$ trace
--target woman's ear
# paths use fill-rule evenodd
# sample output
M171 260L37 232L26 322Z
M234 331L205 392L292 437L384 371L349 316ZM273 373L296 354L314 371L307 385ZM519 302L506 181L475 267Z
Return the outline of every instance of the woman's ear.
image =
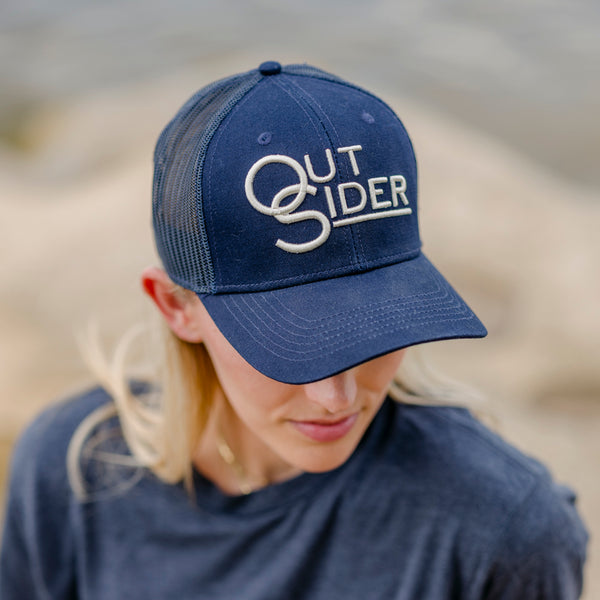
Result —
M182 293L169 278L165 271L157 267L148 267L142 272L141 279L142 286L145 292L152 300L162 314L170 329L181 339L188 342L197 343L202 341L202 313L200 299L193 293Z

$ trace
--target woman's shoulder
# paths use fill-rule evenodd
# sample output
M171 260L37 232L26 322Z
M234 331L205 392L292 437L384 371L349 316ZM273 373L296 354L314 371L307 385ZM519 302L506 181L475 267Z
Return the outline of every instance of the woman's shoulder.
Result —
M549 582L561 572L581 573L588 535L576 509L576 495L569 487L556 483L548 468L539 461L521 451L484 425L468 409L449 406L425 406L394 403L391 431L380 460L387 466L388 481L395 481L398 488L398 497L410 493L412 502L420 502L420 514L428 514L428 518L440 517L448 527L456 527L461 533L462 542L492 563L508 582L521 575L525 578L546 577ZM551 585L547 581L535 585Z
M523 495L537 485L551 479L548 469L538 460L524 453L485 425L467 408L454 406L438 406L394 403L392 433L387 441L386 456L401 466L410 464L412 468L418 467L421 473L435 478L440 477L447 483L455 482L457 490L469 489L470 493L478 491L483 494L491 494L500 501L506 495L510 497Z
M467 408L451 406L430 406L394 403L391 430L384 449L384 463L390 465L402 474L408 471L421 474L419 478L427 491L439 490L443 486L444 496L456 506L467 506L472 508L477 504L482 507L482 517L509 515L535 494L538 500L551 504L556 500L574 503L574 494L565 487L556 484L548 468L539 460L522 451L485 425Z
M39 414L24 430L14 448L10 468L10 478L6 496L6 512L0 557L0 590L11 590L11 597L38 597L38 593L48 597L70 597L73 573L67 566L74 564L74 557L78 551L76 538L81 518L75 517L84 507L72 484L73 479L69 463L73 442L86 437L81 432L89 431L88 424L92 421L99 424L97 431L105 432L107 427L120 432L118 420L112 417L114 410L110 395L99 386L74 395L52 405ZM80 467L80 453L76 453L74 462ZM87 483L89 469L83 474ZM35 578L29 577L33 571Z
M40 486L65 484L67 480L67 458L75 436L81 435L86 439L82 439L78 447L82 448L91 432L108 427L113 433L113 439L119 438L119 444L123 445L120 425L111 396L103 387L95 386L65 397L47 407L29 423L19 437L13 450L11 464L11 481L13 486L23 479ZM131 387L134 394L143 393L149 389L149 385L143 382L132 382ZM90 427L84 426L89 421Z
M121 488L124 481L129 486L137 481L143 472L138 463L134 461L124 438L117 412L111 396L106 390L97 386L72 395L52 404L35 417L20 436L13 450L10 468L9 495L24 502L27 498L46 497L48 501L73 497L89 500L108 495L117 479ZM144 394L153 389L149 384L135 381L129 384L134 395ZM106 456L113 457L113 462L101 460ZM116 456L119 460L113 465Z
M64 463L68 447L75 432L81 423L92 413L102 407L113 403L111 397L103 388L98 386L71 395L53 403L36 416L27 426L19 437L13 452L13 469L25 464L40 463L41 467L52 465L57 467Z
M93 386L64 397L48 406L28 424L19 438L15 448L15 453L43 452L48 457L64 453L77 429L88 417L102 410L108 415L112 412L117 423L116 413L111 395L102 386ZM144 394L153 389L149 383L141 381L132 381L129 385L134 395Z

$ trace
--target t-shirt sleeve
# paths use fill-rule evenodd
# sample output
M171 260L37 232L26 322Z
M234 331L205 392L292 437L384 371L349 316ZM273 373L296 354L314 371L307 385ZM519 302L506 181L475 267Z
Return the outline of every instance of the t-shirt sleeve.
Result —
M588 535L575 507L575 494L568 488L545 480L538 483L511 519L501 544L501 549L487 583L485 600L574 600L580 597L583 584L583 567L585 560Z
M13 453L0 557L0 599L5 600L68 600L76 598L74 590L74 537L69 524L69 513L72 496L68 482L65 459L71 432L66 426L60 407L55 407L41 414L27 429L17 444Z

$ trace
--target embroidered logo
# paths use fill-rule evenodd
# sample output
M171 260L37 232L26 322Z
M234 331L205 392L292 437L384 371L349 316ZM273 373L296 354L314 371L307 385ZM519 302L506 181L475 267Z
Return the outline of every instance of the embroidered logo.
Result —
M292 224L311 219L318 221L321 227L319 235L314 239L301 243L293 243L278 239L275 244L278 248L291 253L301 253L313 250L325 243L331 232L331 228L343 226L365 221L411 214L412 210L406 196L406 179L401 175L368 178L368 199L366 189L357 182L340 183L337 187L337 192L341 213L339 217L331 186L325 185L324 190L329 216L318 210L298 210L308 194L315 196L318 189L308 181L321 184L331 181L337 173L331 149L326 149L325 153L330 173L320 176L315 174L309 154L304 155L305 169L297 160L285 155L268 155L256 161L248 171L245 181L245 192L250 205L260 213L273 217L282 224ZM254 190L254 180L259 171L270 164L284 164L293 169L299 182L285 187L275 194L268 205L261 202L256 196ZM336 149L338 153L348 155L354 176L360 175L356 154L363 149L359 144ZM384 200L378 197L384 195L384 186L389 185L389 198ZM363 212L370 198L371 212ZM292 196L294 198L285 204L282 202Z

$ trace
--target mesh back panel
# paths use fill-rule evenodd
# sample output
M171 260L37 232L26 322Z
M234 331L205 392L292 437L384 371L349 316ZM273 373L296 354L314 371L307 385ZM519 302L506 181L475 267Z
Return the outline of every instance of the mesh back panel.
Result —
M208 146L219 125L241 98L264 77L255 70L218 81L200 90L188 100L162 132L157 143L154 156L153 221L157 249L167 273L175 283L199 293L211 293L215 291L213 265L204 224L201 181L205 157ZM290 65L283 68L284 73L312 77L349 85L342 79L308 65Z
M202 213L201 178L207 147L218 126L236 103L263 77L256 71L215 82L200 90L184 105L160 135L154 154L153 221L156 245L164 266L173 281L189 289L202 293L214 291L214 272Z

